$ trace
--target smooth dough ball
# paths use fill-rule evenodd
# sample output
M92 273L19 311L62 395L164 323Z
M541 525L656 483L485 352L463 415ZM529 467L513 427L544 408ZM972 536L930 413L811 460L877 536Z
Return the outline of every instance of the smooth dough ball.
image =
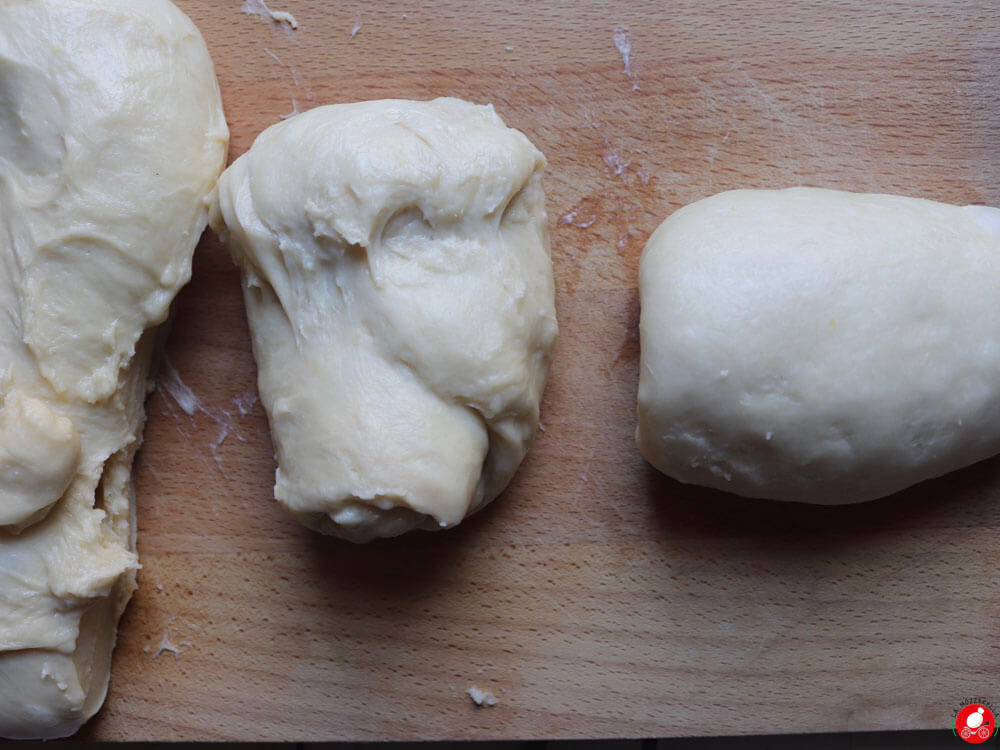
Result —
M747 496L824 504L868 501L991 456L1000 450L1000 209L981 206L958 207L914 198L802 188L775 191L742 190L723 193L682 208L667 219L651 237L640 260L641 348L637 443L647 460L670 477Z
M262 401L268 414L277 457L275 497L306 526L356 541L401 534L410 529L451 527L498 495L510 480L536 432L541 397L556 337L553 281L542 183L543 156L522 133L506 127L491 108L448 98L426 102L387 100L319 107L268 128L221 177L211 223L226 238L241 269Z

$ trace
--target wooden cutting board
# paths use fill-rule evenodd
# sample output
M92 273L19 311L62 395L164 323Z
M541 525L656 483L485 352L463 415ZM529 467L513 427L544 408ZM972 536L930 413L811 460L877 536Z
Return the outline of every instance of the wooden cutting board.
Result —
M677 484L646 466L633 445L638 346L637 262L645 240L662 219L682 205L727 188L808 185L915 195L956 203L1000 203L1000 6L994 0L938 2L489 2L381 3L274 0L274 9L293 13L298 29L242 12L240 0L177 0L201 28L214 58L232 132L231 157L243 154L259 131L296 109L360 99L449 95L493 104L507 123L524 131L549 159L546 181L561 334L536 445L505 495L457 530L355 546L313 534L287 517L272 499L274 463L234 267L214 237L207 234L197 253L192 284L180 295L159 388L149 397L146 441L136 465L140 556L139 589L122 621L107 706L81 734L100 739L335 739L532 738L731 734L947 727L966 696L1000 702L1000 460L989 461L877 502L836 509L753 501ZM464 692L472 685L494 692L498 706L477 709ZM198 401L191 416L181 408L185 386Z

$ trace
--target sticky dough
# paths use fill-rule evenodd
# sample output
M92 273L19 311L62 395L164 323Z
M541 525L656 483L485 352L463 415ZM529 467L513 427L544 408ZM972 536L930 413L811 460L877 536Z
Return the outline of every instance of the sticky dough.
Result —
M223 165L228 138L211 61L195 26L167 0L8 0L0 5L0 474L0 737L45 738L71 734L101 706L106 692L117 621L134 587L136 562L130 469L140 438L147 373L153 345L150 328L163 321L176 291L189 279L192 252L208 216L205 199Z
M400 534L412 528L449 528L494 498L509 483L537 429L539 404L556 336L553 283L541 177L545 160L522 133L506 127L491 108L448 98L429 102L378 101L320 107L271 127L221 176L212 224L227 237L244 275L244 295L257 363L260 395L269 417L278 463L274 496L307 526L357 541Z
M961 207L912 198L797 188L780 191L730 191L695 203L672 214L651 237L640 260L641 352L637 440L643 454L656 468L677 479L747 496L827 504L869 501L1000 452L1000 210L982 206Z

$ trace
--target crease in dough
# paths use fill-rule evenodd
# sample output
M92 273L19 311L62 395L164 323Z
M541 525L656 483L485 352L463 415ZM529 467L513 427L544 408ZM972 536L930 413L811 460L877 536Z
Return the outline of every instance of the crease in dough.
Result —
M107 689L117 621L134 589L137 566L131 465L140 443L147 378L158 325L165 320L171 299L190 276L192 251L207 221L207 198L224 163L229 138L212 64L197 28L168 0L7 0L0 4L0 737L49 738L72 734L102 705Z
M523 134L505 126L492 108L444 98L426 102L387 100L319 107L268 128L221 177L210 221L227 241L243 274L245 300L257 363L259 391L269 419L277 456L275 496L300 522L324 532L358 541L412 530L451 527L498 495L509 482L536 432L540 400L557 335L553 283L542 179L545 159Z

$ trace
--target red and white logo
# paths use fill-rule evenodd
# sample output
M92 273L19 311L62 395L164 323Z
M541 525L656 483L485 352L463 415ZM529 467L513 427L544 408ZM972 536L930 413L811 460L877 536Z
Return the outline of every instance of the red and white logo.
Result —
M978 744L986 742L997 730L996 718L990 707L980 703L971 703L960 709L956 716L954 730L959 737L970 744Z

